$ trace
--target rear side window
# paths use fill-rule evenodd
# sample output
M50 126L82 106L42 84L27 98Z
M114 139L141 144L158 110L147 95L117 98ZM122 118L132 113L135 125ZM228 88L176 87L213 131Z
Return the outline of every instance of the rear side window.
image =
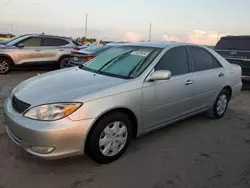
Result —
M202 71L221 67L221 65L216 58L211 55L210 53L203 49L202 48L190 47L189 50L191 57L193 61L194 67L194 71Z
M233 38L227 37L229 38L221 38L221 39L217 44L215 47L215 49L222 50L242 50L249 51L250 49L250 37L246 38L239 38L235 37L237 38Z
M65 40L61 39L51 38L44 38L43 41L43 46L63 46L67 44L69 44L69 42Z
M155 67L155 70L167 70L171 71L172 75L172 76L184 74L189 72L189 64L186 49L185 47L178 47L176 48L170 49L170 50L166 52Z
M34 47L41 46L41 38L35 37L31 37L29 38L24 40L18 43L22 43L24 46L25 47Z

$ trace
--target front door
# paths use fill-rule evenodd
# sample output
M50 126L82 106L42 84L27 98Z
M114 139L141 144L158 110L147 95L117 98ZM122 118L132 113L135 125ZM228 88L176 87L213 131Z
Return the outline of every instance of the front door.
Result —
M32 66L40 64L42 60L41 47L41 38L37 37L29 37L19 42L19 43L15 45L18 46L18 44L22 44L24 46L22 47L17 47L14 49L15 63L17 65L28 66Z
M192 95L191 97L192 84L190 81L190 77L192 74L190 71L190 66L189 61L187 55L187 51L185 47L177 47L171 49L167 51L159 61L155 67L153 71L162 70L167 70L171 71L172 75L171 80L166 80L150 82L145 82L143 86L143 104L142 117L145 131L152 129L172 120L176 119L191 113L192 108L191 107Z

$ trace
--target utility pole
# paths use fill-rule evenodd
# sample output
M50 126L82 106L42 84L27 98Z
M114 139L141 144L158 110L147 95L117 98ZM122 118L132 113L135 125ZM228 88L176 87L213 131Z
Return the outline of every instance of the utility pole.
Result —
M152 27L152 23L150 23L149 32L149 41L151 41L151 35Z
M219 40L220 35L218 31L217 38L217 43Z
M85 27L85 41L83 42L86 42L87 38L87 33L88 19L88 15L86 14Z
M11 31L12 29L11 34L14 35L14 25L12 23L11 27Z

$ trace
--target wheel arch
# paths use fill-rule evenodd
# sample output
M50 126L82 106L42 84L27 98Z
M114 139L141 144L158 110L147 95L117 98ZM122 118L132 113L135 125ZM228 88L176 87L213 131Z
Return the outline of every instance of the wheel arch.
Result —
M84 150L86 150L86 145L87 147L89 138L98 122L104 117L110 114L117 112L123 113L127 115L132 123L133 126L132 127L133 135L131 136L135 137L137 136L138 130L138 120L134 112L131 110L127 108L123 107L119 107L117 108L111 109L103 113L96 119L88 132L85 142Z
M14 62L13 58L6 54L1 54L0 52L0 59L1 57L4 58L8 59L11 63L12 67L14 66Z
M228 85L226 86L221 90L225 90L224 89L228 91L229 93L229 100L231 100L232 94L232 90L231 86Z

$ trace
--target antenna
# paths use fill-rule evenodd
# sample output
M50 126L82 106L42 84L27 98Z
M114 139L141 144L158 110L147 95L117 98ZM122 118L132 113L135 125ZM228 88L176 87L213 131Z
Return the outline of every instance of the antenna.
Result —
M150 23L149 30L149 41L151 41L151 35L152 27L152 23Z

